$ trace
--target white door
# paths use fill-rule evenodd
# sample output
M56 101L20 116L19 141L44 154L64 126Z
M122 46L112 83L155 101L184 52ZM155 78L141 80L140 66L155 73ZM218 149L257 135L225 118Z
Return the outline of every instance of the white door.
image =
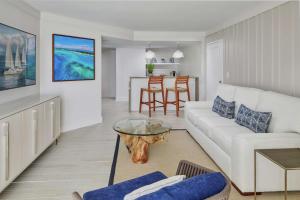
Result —
M218 84L223 82L223 40L220 40L207 44L207 48L206 52L207 58L207 86L206 91L207 95L207 100L212 100L215 96L217 90Z

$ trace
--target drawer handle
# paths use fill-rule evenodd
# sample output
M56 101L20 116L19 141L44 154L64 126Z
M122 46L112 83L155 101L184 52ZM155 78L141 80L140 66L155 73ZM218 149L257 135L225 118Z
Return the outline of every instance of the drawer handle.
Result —
M37 147L38 143L38 137L37 139L38 135L38 112L37 110L33 110L32 113L32 120L33 118L32 125L33 131L32 135L33 133L34 143L33 148L34 154L37 154L38 146Z
M8 181L9 179L9 124L10 123L6 122L4 123L3 123L2 127L4 139L4 143L5 159L5 180Z
M54 117L55 107L55 103L54 102L50 102L50 110L51 114L50 112L51 120L51 128L52 136L54 139L56 135L55 135L54 120L55 122Z

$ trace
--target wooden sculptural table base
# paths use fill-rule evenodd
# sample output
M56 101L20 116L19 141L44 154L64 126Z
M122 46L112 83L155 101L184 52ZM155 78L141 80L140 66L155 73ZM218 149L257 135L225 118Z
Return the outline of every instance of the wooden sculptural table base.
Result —
M144 136L120 134L120 135L126 146L128 150L132 157L132 162L142 164L146 163L148 161L149 153L149 145L157 142L164 141L165 137L167 133L163 133L163 134L147 136Z

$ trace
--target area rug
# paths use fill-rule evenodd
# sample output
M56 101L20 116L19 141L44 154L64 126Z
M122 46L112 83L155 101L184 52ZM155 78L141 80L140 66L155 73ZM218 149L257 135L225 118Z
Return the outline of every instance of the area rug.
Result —
M148 162L144 164L134 164L131 160L131 156L128 152L122 140L118 139L116 146L115 156L110 179L110 184L117 183L156 171L160 171L169 176L175 175L178 164L180 160L187 160L201 165L219 172L220 170L200 146L190 135L186 130L172 130L170 134L167 136L165 141L150 145L149 156ZM258 200L278 200L283 198L283 193L264 193L258 196ZM230 196L230 200L244 200L253 199L253 196L241 196L233 186ZM300 192L289 192L289 199L295 200L300 198Z

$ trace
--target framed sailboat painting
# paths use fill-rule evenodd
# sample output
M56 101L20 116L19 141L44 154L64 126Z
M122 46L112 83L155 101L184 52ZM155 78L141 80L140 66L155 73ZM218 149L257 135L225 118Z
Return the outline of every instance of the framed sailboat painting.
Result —
M36 37L35 35L0 23L0 91L5 90L33 85L37 84L36 83Z
M71 36L57 34L53 34L53 71L52 78L53 82L66 81L76 81L91 80L95 80L95 40L93 39Z

